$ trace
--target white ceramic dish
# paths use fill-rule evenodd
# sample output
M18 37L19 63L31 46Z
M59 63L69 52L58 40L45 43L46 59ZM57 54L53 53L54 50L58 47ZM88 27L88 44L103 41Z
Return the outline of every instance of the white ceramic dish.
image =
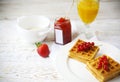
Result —
M71 43L61 48L63 49L59 50L61 51L55 52L56 58L56 63L58 70L62 76L63 76L65 80L68 80L65 82L100 82L86 69L86 65L82 63L72 59L68 58L68 54L69 54L68 52L72 46L73 46L76 40ZM94 41L96 45L103 45L98 47L100 47L100 50L97 55L98 56L102 54L106 54L113 58L114 59L118 62L120 63L120 50L115 47L112 45L102 42L98 41ZM119 82L120 80L120 76L117 77L107 82Z
M35 42L42 41L46 38L47 34L50 30L50 21L47 17L43 16L21 16L23 17L19 17L17 20L18 30L22 36L24 38L29 42L34 43Z

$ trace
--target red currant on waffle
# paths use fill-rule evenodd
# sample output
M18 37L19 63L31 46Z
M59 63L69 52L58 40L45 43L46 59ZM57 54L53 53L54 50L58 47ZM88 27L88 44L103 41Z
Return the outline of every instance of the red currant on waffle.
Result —
M81 43L78 47L78 51L84 51L89 50L93 45L94 47L94 42L85 42Z

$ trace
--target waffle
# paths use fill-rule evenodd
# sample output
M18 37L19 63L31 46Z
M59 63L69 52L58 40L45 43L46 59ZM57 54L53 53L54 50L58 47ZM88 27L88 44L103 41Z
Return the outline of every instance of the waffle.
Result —
M69 54L69 58L72 58L81 62L86 63L88 61L89 61L94 58L99 50L99 47L98 46L94 46L88 50L86 51L79 51L79 53L77 47L78 49L78 45L79 45L84 42L85 42L85 41L78 39L77 41L71 49L70 48Z
M106 56L108 60L107 60L109 63L108 68L110 69L107 71L104 69L103 68L99 69L97 68L99 59L101 56L91 61L87 62L87 67L90 72L101 82L105 82L119 75L120 73L120 64L118 63L114 60L108 56Z

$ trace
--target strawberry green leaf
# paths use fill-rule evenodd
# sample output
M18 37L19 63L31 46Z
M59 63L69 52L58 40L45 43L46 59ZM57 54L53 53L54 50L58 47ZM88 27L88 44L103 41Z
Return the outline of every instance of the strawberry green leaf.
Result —
M37 42L34 44L38 47L41 46L42 43L41 42Z

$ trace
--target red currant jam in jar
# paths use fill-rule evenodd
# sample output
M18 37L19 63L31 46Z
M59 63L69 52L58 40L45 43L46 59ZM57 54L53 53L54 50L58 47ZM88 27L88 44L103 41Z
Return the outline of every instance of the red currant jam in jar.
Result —
M54 30L55 42L58 44L62 44L63 45L68 43L71 42L72 37L71 34L71 26L70 19L61 17L62 18L59 18L55 21L54 26Z

